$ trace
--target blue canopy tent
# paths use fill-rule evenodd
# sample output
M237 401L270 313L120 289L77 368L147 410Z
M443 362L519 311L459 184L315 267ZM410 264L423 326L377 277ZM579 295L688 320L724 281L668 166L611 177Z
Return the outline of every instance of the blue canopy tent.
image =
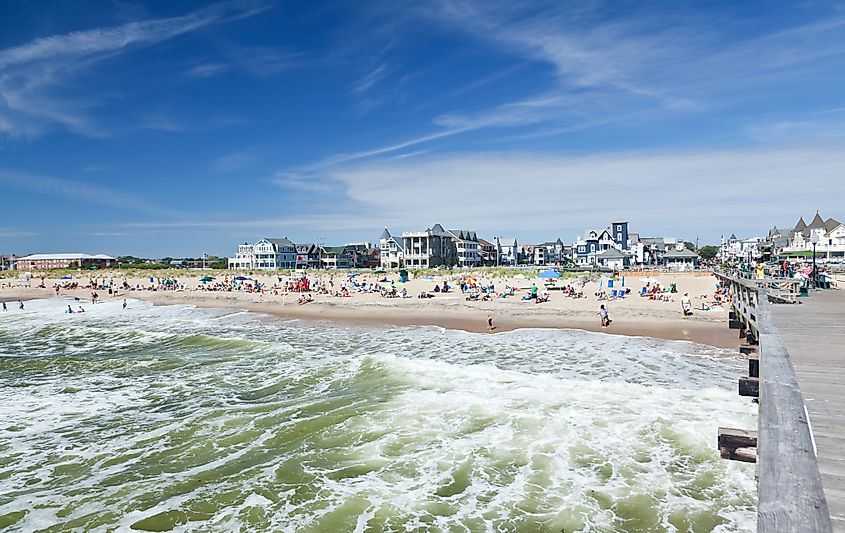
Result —
M561 275L559 272L550 269L543 272L539 273L537 277L541 279L557 279L561 277Z

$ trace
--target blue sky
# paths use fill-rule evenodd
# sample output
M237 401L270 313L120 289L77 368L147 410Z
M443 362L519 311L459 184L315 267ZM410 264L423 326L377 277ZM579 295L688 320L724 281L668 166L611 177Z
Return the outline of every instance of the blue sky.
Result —
M754 235L821 210L823 216L842 218L845 176L845 5L841 2L494 2L292 2L264 0L224 2L41 2L5 0L0 7L0 253L85 251L152 256L230 254L237 242L271 235L330 244L377 239L383 226L396 233L437 224L476 230L484 236L515 235L523 242L573 238L583 230L625 217L639 233L718 241L720 234Z

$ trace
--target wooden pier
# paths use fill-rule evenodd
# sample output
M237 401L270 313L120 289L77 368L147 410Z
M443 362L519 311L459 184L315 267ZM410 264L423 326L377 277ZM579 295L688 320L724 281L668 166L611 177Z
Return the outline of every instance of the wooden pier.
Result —
M845 293L839 290L821 290L812 292L803 305L791 306L772 306L774 322L789 353L807 410L817 451L817 462L834 530L845 532Z
M756 432L747 428L719 428L718 445L723 457L757 463L758 493L758 532L831 532L835 523L838 531L845 530L838 517L832 522L827 499L833 501L833 509L838 510L842 502L842 471L842 454L835 455L845 440L845 411L832 404L829 424L840 424L838 428L827 426L833 440L817 453L812 415L808 416L807 403L812 406L813 396L805 403L804 389L810 390L812 378L825 372L820 368L826 360L842 358L843 338L830 338L826 349L816 352L815 346L801 339L807 334L789 332L802 330L801 322L812 322L813 318L798 318L812 313L813 304L799 305L802 292L800 282L787 279L745 279L733 273L715 272L715 276L729 287L732 297L729 327L739 330L739 337L744 340L740 349L749 359L749 374L738 379L738 392L759 401L758 427ZM801 361L793 362L792 349L797 354L807 354L807 371L797 373L794 364L803 369ZM816 389L842 399L841 389L827 385ZM829 468L833 474L828 494L820 470ZM784 335L778 327L785 322L790 322ZM836 317L824 322L833 329ZM830 456L825 455L828 446L832 447ZM845 380L839 379L837 383L845 387Z

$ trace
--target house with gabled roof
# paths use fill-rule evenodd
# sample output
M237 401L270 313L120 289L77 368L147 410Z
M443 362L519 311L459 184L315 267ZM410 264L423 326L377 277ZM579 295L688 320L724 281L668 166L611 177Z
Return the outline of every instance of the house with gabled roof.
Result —
M476 232L468 230L453 229L447 231L452 237L455 246L455 250L457 261L457 266L464 267L475 267L481 265L480 248L480 244Z
M816 253L828 258L845 258L845 225L834 218L823 219L817 211L810 223L806 223L802 216L797 222L789 236L787 245L780 249L780 253L787 255L805 254L813 250L813 240L816 239Z
M404 249L402 239L397 239L391 235L387 228L385 228L379 240L380 258L380 267L384 269L392 269L404 267Z
M291 269L296 268L296 245L287 238L263 238L253 244L245 243L239 246L235 257L228 259L229 269L248 270L268 270Z
M457 264L457 249L451 233L444 229L442 225L436 224L431 227L419 232L402 232L404 255L404 263L407 268L431 268L441 266L452 266Z

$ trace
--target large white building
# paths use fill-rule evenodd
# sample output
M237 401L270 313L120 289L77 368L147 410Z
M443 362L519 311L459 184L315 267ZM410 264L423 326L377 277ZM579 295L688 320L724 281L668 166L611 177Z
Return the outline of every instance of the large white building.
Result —
M228 259L229 268L239 270L266 270L295 269L297 262L297 252L296 245L286 238L264 238L253 244L245 243L238 246L236 257Z
M786 254L797 252L813 252L813 240L816 240L816 253L829 259L845 257L845 225L832 218L822 219L817 211L809 226L801 217L789 236L787 246L781 249L780 253Z
M452 234L447 231L440 224L436 224L430 228L420 232L403 232L404 263L406 267L423 268L428 268L440 266L450 266L456 263L456 249Z

